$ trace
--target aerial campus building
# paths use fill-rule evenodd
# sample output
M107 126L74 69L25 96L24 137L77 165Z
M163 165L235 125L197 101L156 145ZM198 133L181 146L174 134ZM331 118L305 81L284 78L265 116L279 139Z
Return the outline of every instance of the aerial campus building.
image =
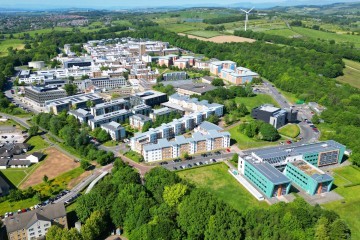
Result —
M279 128L285 125L290 122L295 122L297 119L298 110L286 109L281 109L269 104L266 104L252 109L251 116L255 119L261 120L265 122L270 124L276 128Z
M306 192L311 195L322 193L330 191L333 182L333 178L317 168L319 167L341 163L346 147L343 145L332 140L298 146L279 146L256 150L252 151L249 155L243 156L239 156L238 169L240 174L246 179L268 198L287 194L290 190L288 183L292 182Z

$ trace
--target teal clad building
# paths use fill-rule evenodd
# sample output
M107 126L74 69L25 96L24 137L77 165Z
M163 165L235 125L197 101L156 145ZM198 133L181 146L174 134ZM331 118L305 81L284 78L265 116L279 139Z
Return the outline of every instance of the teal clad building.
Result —
M239 161L239 167L238 165L239 170L245 177L249 181L268 198L285 195L288 194L291 186L289 178L284 175L277 169L266 162L255 162L254 159L248 156L244 159L240 158Z
M298 160L293 162L289 162L286 167L284 173L292 182L301 188L310 195L321 194L321 193L330 192L334 179L330 176L314 166L303 160Z

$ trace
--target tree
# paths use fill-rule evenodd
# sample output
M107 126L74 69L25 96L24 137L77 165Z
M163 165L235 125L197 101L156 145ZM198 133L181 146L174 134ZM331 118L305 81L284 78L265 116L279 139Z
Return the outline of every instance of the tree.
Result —
M76 79L72 76L70 76L69 75L68 80L73 81Z
M49 179L48 180L48 176L46 175L44 175L43 178L43 182L47 184Z
M318 115L316 114L314 114L311 120L314 124L319 124L320 123L320 119Z
M315 229L315 239L318 240L330 240L330 238L328 232L328 221L325 217L321 217L318 221L317 225Z
M244 103L241 103L238 108L238 112L239 112L244 116L250 112L248 110Z
M280 136L278 132L272 125L267 123L263 123L260 127L259 132L261 136L262 139L266 141L275 141L280 138Z
M71 96L77 93L77 86L74 84L65 84L64 89L69 97L70 96Z
M189 159L190 156L188 152L184 152L182 155L182 159L187 160L185 159Z
M107 225L104 212L100 211L94 211L86 221L84 225L83 225L81 229L81 233L83 237L84 240L93 240L100 239L101 235L106 231L107 227Z
M81 168L85 170L86 170L92 165L88 162L90 161L85 160L81 160L80 163Z
M209 117L205 120L214 124L217 124L218 123L220 119L219 118L216 114L213 114L209 116Z
M238 157L239 157L237 153L235 153L232 157L231 161L237 163L238 163Z
M166 203L171 207L177 206L180 202L182 197L187 193L187 189L188 189L186 185L179 183L176 184L171 186L165 186L163 194L163 198L165 202Z
M39 131L39 127L37 126L31 126L28 131L28 132L30 136L34 136L37 135L38 131Z
M148 122L145 122L142 128L142 132L146 132L151 128L152 124L149 120Z
M81 80L85 80L91 78L87 75L82 75L81 78Z
M89 99L86 103L87 108L90 108L94 106L94 103L90 100Z
M214 86L224 86L225 85L222 79L220 78L216 78L210 83Z
M329 228L330 230L329 235L332 240L342 240L351 239L351 232L350 230L344 221L340 219L336 219L330 226Z

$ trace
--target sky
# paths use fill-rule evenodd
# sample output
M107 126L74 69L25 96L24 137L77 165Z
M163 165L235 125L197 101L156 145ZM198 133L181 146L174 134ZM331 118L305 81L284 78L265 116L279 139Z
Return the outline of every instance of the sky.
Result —
M176 6L192 6L196 5L209 6L225 6L235 4L242 4L246 5L253 4L259 6L264 2L264 6L273 5L288 5L311 4L316 4L316 2L308 0L221 0L223 1L215 0L180 0L176 1L162 0L95 0L62 0L58 1L52 0L0 0L0 8L31 8L35 9L37 8L41 9L50 8L88 8L111 9L131 8L140 7ZM355 1L357 0L321 0L320 3L347 2Z

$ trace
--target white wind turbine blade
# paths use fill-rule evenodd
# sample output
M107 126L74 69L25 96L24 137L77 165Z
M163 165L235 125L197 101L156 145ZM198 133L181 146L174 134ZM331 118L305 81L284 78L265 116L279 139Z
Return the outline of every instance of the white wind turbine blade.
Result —
M255 8L253 6L251 9L246 12L249 13Z

